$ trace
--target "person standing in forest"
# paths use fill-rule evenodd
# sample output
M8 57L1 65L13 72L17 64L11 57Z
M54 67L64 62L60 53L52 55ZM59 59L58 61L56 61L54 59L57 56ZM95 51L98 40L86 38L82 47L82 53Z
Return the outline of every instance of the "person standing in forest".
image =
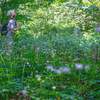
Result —
M12 50L13 40L15 33L15 32L18 28L19 27L18 24L15 19L16 15L15 11L13 10L9 10L7 13L7 17L11 18L10 19L8 23L7 29L7 33L5 37L6 47L7 52L6 53L8 59L11 58Z

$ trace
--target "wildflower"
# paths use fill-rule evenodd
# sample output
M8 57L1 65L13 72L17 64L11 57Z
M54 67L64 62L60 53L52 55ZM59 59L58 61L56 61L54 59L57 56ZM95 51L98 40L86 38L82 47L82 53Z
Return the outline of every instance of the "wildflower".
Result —
M26 44L29 46L31 44Z
M42 79L40 78L36 79L39 81Z
M11 55L8 53L6 53L6 55Z
M54 71L58 74L61 74L63 72L59 69L58 69Z
M79 59L80 58L76 58L72 61L78 61Z
M40 75L36 75L36 78L41 78L41 76Z
M81 64L75 64L76 69L83 69L83 65Z
M19 41L19 43L22 43L22 41Z
M48 79L48 77L44 77L47 79Z
M27 62L27 65L29 65L29 62Z
M100 26L97 26L96 29L97 32L100 32Z
M77 33L80 34L81 33L80 30L76 29L74 29L74 33L77 34Z
M1 52L2 55L4 52Z
M44 81L46 80L42 80L42 83L46 82Z
M35 72L38 73L37 69Z
M52 89L56 89L56 86L53 86Z
M51 71L55 71L56 70L52 68Z
M49 65L45 67L47 68L45 69L50 70L54 68L50 65Z
M5 71L8 72L8 70Z
M27 95L27 90L22 90L22 94L24 95Z
M39 50L39 46L37 49Z
M62 70L62 67L61 67L58 69Z
M62 73L63 72L67 73L70 72L70 68L66 67L62 69Z
M12 50L8 50L8 51L12 53Z
M22 46L23 49L26 49L26 46Z

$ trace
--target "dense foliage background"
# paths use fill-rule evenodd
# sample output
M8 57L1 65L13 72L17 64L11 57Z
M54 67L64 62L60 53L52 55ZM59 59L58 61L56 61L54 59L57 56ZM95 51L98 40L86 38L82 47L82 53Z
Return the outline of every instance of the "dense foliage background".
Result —
M1 0L0 3L1 8L0 11L0 21L2 25L9 20L6 15L8 11L13 9L17 12L16 20L19 24L19 28L16 32L16 36L13 40L14 44L13 45L11 58L7 60L7 52L6 48L5 37L0 36L0 96L1 100L99 100L100 96L100 77L99 79L100 73L100 39L99 41L100 35L100 0ZM95 61L94 58L95 44L99 45L98 46L98 61Z

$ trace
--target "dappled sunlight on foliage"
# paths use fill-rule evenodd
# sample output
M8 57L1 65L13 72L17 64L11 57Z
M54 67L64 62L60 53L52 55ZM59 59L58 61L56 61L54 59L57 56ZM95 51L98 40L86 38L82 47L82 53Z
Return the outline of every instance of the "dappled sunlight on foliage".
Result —
M10 49L11 54L11 58L7 60L7 54L5 38L6 37L0 36L0 96L1 100L15 100L13 99L20 100L82 100L86 99L87 100L98 99L100 92L100 82L99 78L100 68L100 24L99 26L100 20L99 15L100 9L95 1L93 5L89 3L88 6L84 0L39 0L21 0L17 1L12 0L8 0L5 9L5 14L10 9L15 9L17 14L16 19L19 24L19 28L13 40L13 45L11 51ZM98 52L95 53L98 54L98 61L94 61L94 57L95 43L98 47ZM7 20L6 14L3 23L7 22L8 18Z

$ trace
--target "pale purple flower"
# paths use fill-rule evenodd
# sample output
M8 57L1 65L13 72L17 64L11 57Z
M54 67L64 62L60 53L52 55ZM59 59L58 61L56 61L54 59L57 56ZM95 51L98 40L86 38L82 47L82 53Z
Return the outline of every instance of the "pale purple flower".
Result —
M2 55L4 52L1 52Z
M39 46L37 49L39 50Z
M81 64L75 64L76 69L83 69L83 65Z
M27 90L22 90L22 94L24 95L27 95Z
M12 52L12 50L9 50L7 51Z
M45 69L50 70L54 68L50 65L49 65L45 67L47 68Z
M24 61L26 58L23 58Z
M55 71L56 70L52 68L51 71Z
M36 75L36 78L41 78L41 76L40 75Z
M26 49L26 46L22 46L23 49Z
M35 72L38 73L37 69Z
M19 41L19 43L22 43L22 41Z
M97 26L96 29L97 32L100 32L100 26Z
M72 61L78 61L79 59L80 58L76 58Z
M27 62L27 65L29 65L29 62Z
M5 54L9 56L10 54L11 53L7 53Z

